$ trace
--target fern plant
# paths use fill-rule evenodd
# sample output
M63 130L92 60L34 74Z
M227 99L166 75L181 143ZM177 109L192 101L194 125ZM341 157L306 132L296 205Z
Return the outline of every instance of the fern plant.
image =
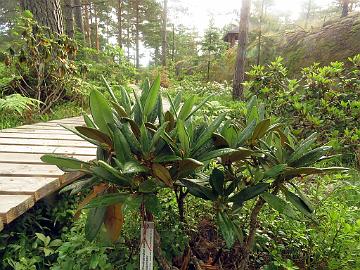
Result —
M11 95L3 97L5 98L0 98L0 112L4 112L15 113L19 115L23 115L25 111L29 111L37 107L40 103L38 100L20 95L21 94L13 94Z

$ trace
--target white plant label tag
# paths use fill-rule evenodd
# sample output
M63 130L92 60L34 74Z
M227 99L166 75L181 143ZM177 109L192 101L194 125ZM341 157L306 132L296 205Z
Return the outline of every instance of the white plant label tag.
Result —
M140 270L153 270L153 257L154 235L154 222L143 222L141 229L141 236L140 257Z

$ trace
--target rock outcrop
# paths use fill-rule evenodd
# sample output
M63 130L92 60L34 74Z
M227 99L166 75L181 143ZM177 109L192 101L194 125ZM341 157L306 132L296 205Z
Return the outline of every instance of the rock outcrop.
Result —
M349 57L353 56L360 53L360 13L353 13L346 17L328 22L322 27L320 29L312 30L311 32L305 31L299 31L287 33L280 38L279 45L277 46L276 53L284 58L290 73L295 74L301 70L301 68L308 66L316 62L326 65L333 61L344 61Z

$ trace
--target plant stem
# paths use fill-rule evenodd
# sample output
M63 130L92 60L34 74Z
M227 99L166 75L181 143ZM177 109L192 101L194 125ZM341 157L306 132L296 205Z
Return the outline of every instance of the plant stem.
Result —
M258 227L258 216L261 210L265 203L265 201L261 198L259 198L256 203L253 209L252 210L250 217L249 229L249 233L244 242L242 249L243 254L242 255L242 259L237 269L240 270L245 270L247 267L248 262L251 251L255 241L256 230Z

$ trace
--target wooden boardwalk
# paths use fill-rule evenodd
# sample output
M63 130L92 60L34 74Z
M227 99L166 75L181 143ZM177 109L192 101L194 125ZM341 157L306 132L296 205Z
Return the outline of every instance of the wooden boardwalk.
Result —
M21 126L16 128L6 129L0 131L0 232L4 225L9 223L21 215L33 206L35 202L59 189L61 187L74 180L79 174L65 174L55 166L44 164L40 159L41 155L50 153L66 155L88 161L95 158L96 150L95 146L87 142L60 126L61 124L69 126L74 126L83 125L82 117L75 117L66 119L49 121L49 122Z

